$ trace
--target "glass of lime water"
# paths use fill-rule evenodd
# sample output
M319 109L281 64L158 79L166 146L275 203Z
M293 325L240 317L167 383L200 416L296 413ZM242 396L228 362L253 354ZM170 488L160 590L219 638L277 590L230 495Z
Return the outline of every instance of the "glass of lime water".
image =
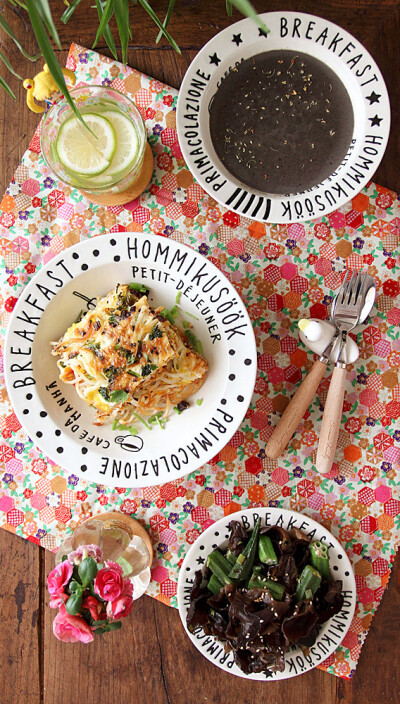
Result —
M146 145L146 129L140 113L135 104L125 95L113 88L98 85L90 86L85 85L72 89L70 94L90 131L85 127L63 98L53 105L46 115L41 127L41 149L44 158L49 167L60 180L73 187L98 195L124 192L136 180L140 173L143 163Z

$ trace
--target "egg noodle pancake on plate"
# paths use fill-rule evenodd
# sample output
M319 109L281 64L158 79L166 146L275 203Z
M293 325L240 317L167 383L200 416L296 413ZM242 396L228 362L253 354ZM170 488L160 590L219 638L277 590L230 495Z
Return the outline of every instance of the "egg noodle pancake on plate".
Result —
M171 409L199 389L205 378L208 368L207 362L189 343L188 336L175 325L169 313L162 307L150 309L146 295L142 293L147 289L135 285L117 284L116 288L103 297L98 299L95 308L84 314L70 326L60 340L52 343L52 354L60 357L57 363L62 381L74 385L79 396L98 411L93 424L100 425L109 420L118 421L127 426L142 417L166 418Z

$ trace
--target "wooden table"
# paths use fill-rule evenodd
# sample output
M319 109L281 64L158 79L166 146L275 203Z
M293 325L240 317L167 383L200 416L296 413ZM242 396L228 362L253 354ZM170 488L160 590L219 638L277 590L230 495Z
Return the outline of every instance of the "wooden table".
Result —
M322 704L352 704L400 702L399 672L400 668L400 586L398 562L363 649L355 676L350 683L317 670L281 683L254 683L228 675L210 664L192 647L181 626L177 611L146 597L137 602L122 631L101 636L90 646L63 644L52 636L53 612L47 607L46 576L55 563L53 555L20 538L0 530L0 595L2 600L0 650L3 679L0 696L0 704L113 704L117 702L144 704L249 704L264 699L271 704L299 704L307 702ZM293 9L317 14L338 23L362 41L380 66L387 84L392 105L392 131L386 154L376 176L378 183L400 191L400 76L398 46L400 31L400 2L396 0L323 0L319 2L255 0L257 10ZM177 4L170 30L183 51L180 57L164 44L154 45L157 30L140 7L135 8L132 47L129 51L128 64L174 86L179 86L186 69L200 47L231 21L226 17L224 0L182 0ZM17 105L3 93L0 108L2 170L1 189L3 193L28 144L39 118L25 109L25 96L21 83L12 77L10 82L18 97ZM88 0L84 0L67 27L58 22L63 51L58 53L61 63L72 40L90 47L95 35L96 13ZM8 2L0 2L0 9L28 50L34 53L37 49L30 30L11 10ZM36 72L30 63L23 59L12 44L1 35L1 48L7 52L18 72L24 77ZM60 0L51 0L54 17L59 18L63 7ZM153 7L163 16L167 3L153 0ZM106 46L100 42L98 49L107 55ZM233 20L241 19L235 11Z

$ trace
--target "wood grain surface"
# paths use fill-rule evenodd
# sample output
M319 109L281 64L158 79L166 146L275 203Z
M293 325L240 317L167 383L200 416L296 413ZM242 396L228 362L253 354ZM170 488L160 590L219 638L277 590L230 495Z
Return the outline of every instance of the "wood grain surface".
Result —
M54 565L53 555L16 536L0 531L0 589L1 611L0 650L1 673L0 704L252 704L264 701L271 704L400 704L400 585L398 560L365 644L353 679L348 682L317 670L281 683L256 683L237 678L218 669L200 656L183 631L177 611L146 597L136 602L121 631L97 637L94 643L86 646L60 643L52 634L53 611L48 608L46 575ZM268 1L254 0L258 11L290 9L313 13L338 23L362 41L380 66L388 87L392 105L392 130L387 150L375 178L380 183L400 192L400 64L399 60L400 2L396 0L374 0ZM178 88L186 69L198 50L221 29L241 17L235 10L231 19L226 16L224 0L179 0L169 29L183 51L180 57L163 42L155 46L157 30L141 7L134 8L131 47L127 58L130 65ZM25 92L17 78L9 78L1 66L0 75L6 76L18 98L17 104L2 92L0 101L1 157L0 187L3 192L11 179L40 118L25 108ZM89 0L84 0L67 26L58 23L63 50L58 57L63 61L72 40L90 47L96 32L96 12ZM0 2L0 10L30 52L38 51L31 30L6 1ZM0 34L0 49L6 51L20 75L28 77L40 70L22 58L12 42ZM65 8L61 0L50 0L54 17L58 19ZM153 0L154 9L163 17L167 6L166 0ZM107 49L100 43L97 50L108 55Z

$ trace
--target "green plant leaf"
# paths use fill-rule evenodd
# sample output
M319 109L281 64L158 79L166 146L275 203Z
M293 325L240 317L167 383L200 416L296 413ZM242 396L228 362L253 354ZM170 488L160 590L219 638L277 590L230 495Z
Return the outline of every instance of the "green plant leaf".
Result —
M73 1L67 8L64 12L61 17L61 21L65 24L66 24L73 14L79 5L81 1L82 0L73 0Z
M129 0L114 0L114 13L118 28L122 52L122 60L125 66L127 64L128 50L128 44L131 36L129 16Z
M117 622L113 622L109 623L108 628L109 631L119 630L122 626L122 622L120 621L115 621Z
M48 0L36 0L36 4L37 10L39 14L44 22L50 34L54 40L58 48L61 50L61 44L57 30L54 23L49 5ZM29 13L29 7L28 10Z
M16 101L17 99L14 93L10 87L5 80L1 77L0 78L0 84L7 93Z
M257 12L249 1L250 0L231 0L232 4L244 15L249 18L254 20L257 24L264 32L268 33L270 31L264 23L260 18Z
M96 561L92 557L88 557L83 560L78 567L78 571L83 585L85 587L96 577L98 570Z
M229 17L230 16L231 18L232 14L232 0L226 0L226 11Z
M2 51L0 51L0 60L2 60L5 65L10 72L16 77L21 80L22 80L22 78L13 68L11 64L8 59Z
M69 591L71 594L77 591L82 591L82 585L79 584L76 580L72 579L69 584L69 588L68 586Z
M164 29L167 27L170 21L174 7L175 3L175 0L169 0L169 4L165 18L163 24ZM162 37L163 33L161 29L156 39L156 44L157 42L158 44Z
M12 5L16 7L18 6L22 8L27 11L27 8L24 2L21 1L23 0L9 0L9 1Z
M106 630L106 628L102 626L98 626L100 627L95 627L94 632L96 634L103 634Z
M107 27L114 12L114 7L113 0L107 0L100 22L97 32L95 40L91 48L95 48L99 40L103 34L106 27Z
M181 50L175 41L165 28L157 16L152 8L146 0L139 0L139 2L156 24L164 35L170 44L177 52L177 53L181 54Z
M76 591L70 596L65 605L67 612L71 615L77 615L81 608L83 599L82 592Z
M107 24L103 32L103 36L105 40L107 45L115 59L118 60L117 50L115 44L109 25ZM99 18L100 22L103 15L103 6L101 0L95 0Z
M40 49L51 73L54 79L70 107L87 130L88 128L70 95L62 71L49 40L43 22L42 18L37 8L36 0L27 0L28 11L33 29Z
M15 34L7 22L4 18L0 12L0 25L6 33L14 42L18 48L25 58L33 62L37 60L41 57L41 54L31 55L23 48Z

